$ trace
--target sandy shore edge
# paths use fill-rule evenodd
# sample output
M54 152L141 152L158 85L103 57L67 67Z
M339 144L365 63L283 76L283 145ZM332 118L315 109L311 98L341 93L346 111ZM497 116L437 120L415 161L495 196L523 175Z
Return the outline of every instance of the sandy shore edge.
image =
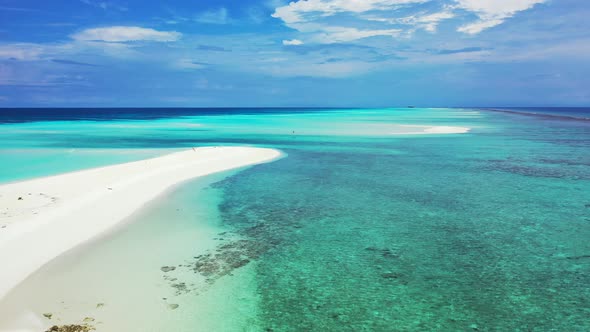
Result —
M281 152L273 149L246 147L204 147L174 153L156 158L13 183L0 185L0 265L3 271L0 275L0 300L13 288L42 266L63 253L91 239L113 227L171 187L187 180L223 171L276 160L282 156Z
M399 125L405 128L419 129L420 130L414 131L401 133L401 135L426 135L447 134L462 134L469 133L472 129L467 127L453 126L435 126L413 125Z

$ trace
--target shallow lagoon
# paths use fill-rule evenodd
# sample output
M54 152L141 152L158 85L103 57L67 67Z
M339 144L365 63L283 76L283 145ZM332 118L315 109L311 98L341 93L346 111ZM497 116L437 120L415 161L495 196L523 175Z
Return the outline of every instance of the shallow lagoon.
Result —
M52 123L42 122L9 125L22 131L26 126L57 130L48 136L11 135L12 148L97 149L117 147L113 151L221 144L250 144L282 148L289 156L276 162L253 167L227 177L187 183L170 196L172 209L155 203L126 227L44 269L20 287L34 294L35 278L50 280L37 285L47 288L67 284L81 275L62 271L88 271L84 263L99 271L118 271L126 261L110 259L120 251L146 253L154 250L154 239L169 239L180 230L207 229L206 224L217 227L206 240L195 235L194 251L186 235L172 255L142 256L148 262L137 271L153 270L144 287L160 290L168 300L154 299L168 324L180 331L206 331L208 326L194 317L202 317L205 302L213 321L234 323L215 330L290 331L406 331L410 330L479 331L580 331L590 329L586 318L590 313L590 244L590 126L587 122L470 110L438 109L331 110L293 114L230 114L151 119L148 127L137 121ZM416 136L373 134L353 130L368 123L420 125L468 126L474 129L469 134ZM118 276L119 289L134 289L140 276ZM178 283L202 285L204 291L176 292ZM177 265L173 273L162 273L160 266ZM173 298L180 306L173 310L165 305ZM219 302L216 291L229 290ZM142 305L128 309L136 313Z

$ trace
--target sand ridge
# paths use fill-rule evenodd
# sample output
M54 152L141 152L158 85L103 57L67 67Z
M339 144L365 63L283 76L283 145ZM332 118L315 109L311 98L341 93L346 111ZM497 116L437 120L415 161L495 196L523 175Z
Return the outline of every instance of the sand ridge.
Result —
M0 264L4 267L0 277L0 299L15 286L47 262L68 250L89 240L114 226L174 185L193 178L245 166L272 161L282 156L280 150L246 147L204 147L174 153L160 157L122 164L80 171L14 183L0 185Z

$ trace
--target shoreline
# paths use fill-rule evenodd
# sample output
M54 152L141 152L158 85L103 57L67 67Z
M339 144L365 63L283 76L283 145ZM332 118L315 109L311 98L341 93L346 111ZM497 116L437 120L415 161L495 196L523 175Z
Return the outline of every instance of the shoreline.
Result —
M217 173L189 180L173 186L120 223L90 240L60 255L40 268L11 290L0 302L0 332L36 332L45 331L54 325L85 324L99 331L191 331L194 326L210 331L235 331L250 325L258 306L255 281L254 264L236 270L230 277L217 280L211 285L205 277L186 267L197 256L215 252L220 245L232 243L241 238L222 222L219 207L223 199L223 190L212 185L245 171L247 167ZM176 288L181 282L187 285L186 293ZM166 273L161 269L165 266L172 266L177 268ZM46 318L45 313L51 314L51 318ZM230 321L223 317L233 317Z
M7 267L0 276L0 299L4 298L11 290L44 265L64 253L90 240L112 228L172 187L188 180L233 169L274 161L283 155L280 151L272 149L245 147L205 147L170 154L151 159L97 168L19 182L0 185L0 264Z
M406 128L412 128L421 129L421 131L409 132L400 133L399 135L426 135L447 134L463 134L470 133L472 129L468 127L452 126L436 126L414 125L400 125L401 127Z

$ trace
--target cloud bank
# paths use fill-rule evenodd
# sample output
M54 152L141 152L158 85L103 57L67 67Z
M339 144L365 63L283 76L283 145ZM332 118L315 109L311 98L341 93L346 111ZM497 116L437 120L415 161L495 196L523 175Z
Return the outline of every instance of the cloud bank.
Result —
M174 31L160 31L152 29L133 26L112 26L108 27L88 29L79 32L72 35L71 38L77 41L89 41L112 42L126 42L143 41L166 42L170 42L178 40L182 35L181 33Z
M519 12L530 9L537 4L543 3L547 0L490 0L486 1L478 0L457 0L457 8L470 12L476 15L479 19L478 21L458 27L458 31L470 34L476 34L481 32L486 29L502 24L505 20L514 16Z
M442 22L457 19L461 24L454 29L459 32L473 35L501 24L518 13L530 9L536 5L548 0L380 0L299 0L276 8L272 17L282 20L285 25L304 34L308 41L322 43L330 43L347 42L359 39L378 36L406 36L420 30L434 33Z

